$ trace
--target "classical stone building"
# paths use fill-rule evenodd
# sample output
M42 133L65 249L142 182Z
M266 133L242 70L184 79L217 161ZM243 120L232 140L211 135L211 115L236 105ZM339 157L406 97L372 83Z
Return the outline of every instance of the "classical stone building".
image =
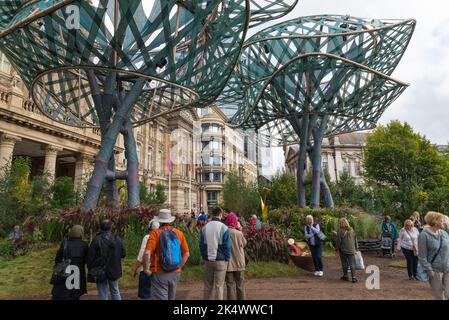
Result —
M256 144L254 133L242 132L239 130L234 130L226 126L226 115L217 108L213 107L203 109L198 111L200 117L201 129L201 149L199 162L201 163L197 171L200 184L200 198L201 208L207 208L221 202L223 185L226 177L226 172L234 171L244 174L248 180L255 181L257 178L256 155Z
M134 129L140 163L140 178L152 192L159 182L165 186L167 196L170 192L170 204L175 212L204 209L219 202L226 170L244 170L249 178L256 178L256 166L251 144L252 140L242 133L225 126L226 117L216 108L210 108L205 111L182 111L161 117ZM95 157L100 147L100 134L98 129L87 128L82 129L58 123L43 115L28 97L28 93L22 82L2 53L0 53L0 168L6 167L13 157L26 156L30 158L32 163L32 177L46 172L53 178L66 176L73 177L76 188L81 188L87 181L92 170ZM124 156L123 137L119 136L115 151L117 170L126 170L126 160ZM171 187L169 192L169 159L172 164Z
M363 183L362 172L363 149L368 132L358 132L356 133L343 134L341 135L324 139L322 150L322 164L323 170L327 170L333 182L338 181L342 174L347 171L358 183ZM298 157L299 147L298 145L284 146L285 163L287 171L295 175L296 176ZM308 158L307 168L311 168L310 160Z

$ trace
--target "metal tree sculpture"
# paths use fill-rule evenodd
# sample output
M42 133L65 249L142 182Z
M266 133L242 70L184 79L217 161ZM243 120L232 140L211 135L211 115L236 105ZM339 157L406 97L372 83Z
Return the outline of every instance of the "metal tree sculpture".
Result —
M84 203L85 210L95 209L101 189L106 184L106 203L111 206L118 206L117 178L127 180L128 207L139 206L138 158L132 128L164 114L188 107L203 107L213 102L223 89L240 54L254 8L252 25L257 25L267 20L281 16L291 10L297 2L293 0L273 1L241 0L158 0L154 1L104 0L40 0L35 1L13 0L0 0L0 37L1 49L13 64L27 86L34 101L44 114L56 121L78 127L100 127L102 139L101 147L95 162L94 171L89 183ZM114 149L119 133L124 137L127 170L123 173L115 170Z
M412 36L416 22L412 20L392 21L367 20L346 16L311 16L288 21L263 30L248 40L245 44L241 60L221 97L222 108L231 116L230 125L261 130L275 145L300 144L297 173L298 203L300 207L306 207L305 184L312 183L311 208L319 207L321 186L327 207L334 207L333 199L323 173L321 161L322 140L326 136L374 128L384 111L405 89L408 85L390 77L403 55ZM305 181L305 175L307 154L312 162L312 181Z

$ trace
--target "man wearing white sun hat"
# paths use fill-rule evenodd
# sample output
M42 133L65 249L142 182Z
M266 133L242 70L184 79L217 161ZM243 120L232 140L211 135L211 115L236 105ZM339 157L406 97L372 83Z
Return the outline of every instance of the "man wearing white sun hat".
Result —
M185 264L189 256L189 249L184 234L179 230L171 226L175 219L175 217L171 215L171 211L167 209L161 209L158 216L154 220L160 223L160 228L150 233L146 248L144 259L144 272L148 275L152 275L151 284L150 300L174 300L176 296L176 290L182 268Z

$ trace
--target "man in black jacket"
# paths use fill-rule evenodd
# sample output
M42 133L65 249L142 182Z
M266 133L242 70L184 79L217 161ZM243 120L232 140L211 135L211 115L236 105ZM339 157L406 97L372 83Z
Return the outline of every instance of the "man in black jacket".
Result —
M100 300L108 300L108 286L113 300L121 300L120 289L119 291L118 281L122 274L122 270L121 261L126 255L125 249L122 240L117 236L112 233L112 221L106 219L101 222L100 227L101 233L93 239L88 251L87 263L89 270L95 267L104 266L104 269L107 280L100 282L96 282L96 284Z

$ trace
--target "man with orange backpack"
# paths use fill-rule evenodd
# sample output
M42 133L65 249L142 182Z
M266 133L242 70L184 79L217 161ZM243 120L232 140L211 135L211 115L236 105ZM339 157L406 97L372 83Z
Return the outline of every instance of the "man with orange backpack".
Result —
M180 277L180 273L189 256L189 249L184 234L179 230L171 226L175 219L171 214L171 211L167 209L161 209L159 215L154 219L160 223L160 228L151 233L147 243L145 255L143 260L144 264L144 273L151 276L151 291L150 300L175 300L176 294L176 290Z

